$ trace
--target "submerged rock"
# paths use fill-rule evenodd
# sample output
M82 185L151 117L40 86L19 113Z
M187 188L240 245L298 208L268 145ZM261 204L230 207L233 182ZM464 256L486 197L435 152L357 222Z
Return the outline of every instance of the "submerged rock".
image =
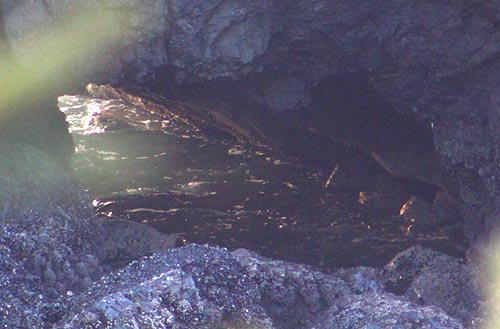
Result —
M167 235L161 233L154 228L145 224L133 222L128 220L113 219L111 220L105 220L101 221L101 225L106 231L106 240L100 245L99 252L99 258L105 263L113 264L113 266L125 265L129 262L147 255L151 255L155 252L161 252L175 247L177 236L176 234Z

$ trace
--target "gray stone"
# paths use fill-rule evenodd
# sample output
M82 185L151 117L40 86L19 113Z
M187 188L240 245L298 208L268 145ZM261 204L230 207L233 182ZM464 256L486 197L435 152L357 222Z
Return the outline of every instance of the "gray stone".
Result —
M346 282L352 290L354 292L358 294L369 293L369 292L378 293L384 291L385 287L383 275L381 269L379 269L368 267L361 266L353 268L343 269L334 272L336 276L338 276Z
M177 235L173 234L169 235L161 233L154 228L142 223L137 223L126 220L114 219L112 220L105 220L101 222L102 226L106 231L106 240L100 245L99 252L99 258L106 262L112 262L125 264L146 255L150 255L156 252L164 251L175 247Z
M163 328L210 328L218 326L233 328L245 327L260 328L272 328L271 321L260 304L260 296L258 288L243 266L225 249L192 245L155 255L132 263L118 272L109 275L93 285L87 294L78 296L71 302L72 309L56 327L79 328L100 325L118 327L126 327L131 326Z
M262 304L273 321L274 326L278 328L310 328L320 315L335 304L341 296L352 293L346 283L337 277L320 273L306 266L280 261L269 260L252 252L242 249L232 252L240 263L248 270L250 278L257 283L262 299Z
M472 327L473 321L478 318L481 301L486 298L482 293L484 287L481 287L479 268L455 258L435 251L417 246L400 253L385 267L384 272L385 283L388 291L403 294L412 302L419 305L428 305L438 306L454 318L459 320L468 327Z
M400 328L453 329L463 329L464 327L460 322L455 320L438 308L430 307L418 307L403 299L397 297L391 294L382 294L369 293L360 295L348 295L343 298L333 307L326 313L323 320L313 327L314 329L341 328L363 328L365 329Z

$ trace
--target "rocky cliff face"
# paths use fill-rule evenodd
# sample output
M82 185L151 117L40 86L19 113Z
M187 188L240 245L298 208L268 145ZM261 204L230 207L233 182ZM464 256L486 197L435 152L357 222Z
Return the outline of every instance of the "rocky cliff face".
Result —
M447 167L459 181L467 232L475 240L479 234L488 238L482 230L485 219L494 210L499 189L500 92L500 3L494 0L480 1L379 1L362 2L321 0L293 2L274 0L236 1L212 0L181 0L115 1L111 0L97 5L120 16L127 33L106 58L108 64L102 66L98 79L107 81L124 79L142 83L163 78L167 70L178 84L201 83L222 78L243 81L242 96L255 99L275 110L284 111L303 107L307 104L312 86L335 74L364 74L368 83L396 112L414 115L419 119L432 122L432 133L438 151ZM21 39L32 34L39 24L50 21L77 8L79 4L91 2L74 0L60 1L27 0L22 2L2 1L8 8L5 17L8 40L16 48ZM490 215L488 225L494 226L500 219Z

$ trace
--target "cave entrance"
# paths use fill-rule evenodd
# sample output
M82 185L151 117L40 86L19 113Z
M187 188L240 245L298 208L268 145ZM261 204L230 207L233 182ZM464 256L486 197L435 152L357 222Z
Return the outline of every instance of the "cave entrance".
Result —
M452 185L448 180L435 149L430 123L417 120L414 116L397 113L385 99L379 95L369 83L366 74L346 74L329 77L312 87L310 105L301 115L308 128L308 136L301 135L299 144L295 140L290 144L292 151L318 165L334 168L331 175L325 183L325 187L335 190L350 190L358 203L386 209L391 212L398 212L405 202L413 196L428 204L432 209L436 195L444 194L447 199L454 198Z

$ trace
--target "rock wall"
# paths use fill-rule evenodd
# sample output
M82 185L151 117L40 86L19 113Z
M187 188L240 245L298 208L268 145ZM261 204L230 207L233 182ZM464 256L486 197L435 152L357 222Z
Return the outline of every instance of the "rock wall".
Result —
M107 10L122 14L124 24L129 30L118 47L120 52L110 52L99 78L109 81L123 79L139 82L160 78L164 68L168 68L178 83L200 82L223 78L253 81L247 92L276 110L292 109L305 105L310 87L331 75L364 72L370 84L397 112L415 114L417 118L431 120L436 146L447 167L459 180L464 209L467 235L474 240L479 235L487 237L488 233L481 233L483 220L494 210L499 189L500 138L500 4L497 0L473 1L386 1L354 2L346 0L332 1L327 0L291 2L276 0L235 1L213 0L181 0L111 1L97 4ZM10 8L5 18L8 37L12 45L33 31L39 24L72 10L82 1L56 1L26 0L20 2L4 1ZM498 218L490 216L489 225L495 225Z

